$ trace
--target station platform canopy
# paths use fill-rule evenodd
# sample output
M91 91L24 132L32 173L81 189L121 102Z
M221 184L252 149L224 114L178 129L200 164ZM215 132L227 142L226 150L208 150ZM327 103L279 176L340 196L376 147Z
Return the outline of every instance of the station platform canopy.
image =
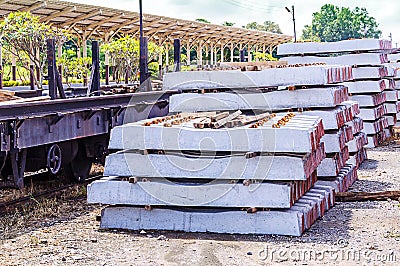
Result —
M7 16L10 12L21 11L29 11L33 14L41 17L41 21L49 23L56 27L69 29L71 33L82 40L95 39L107 42L113 38L128 35L139 36L139 13L134 12L103 7L69 2L52 0L47 1L37 0L0 0L0 16ZM248 29L210 24L161 16L148 14L143 14L143 26L144 34L149 40L161 45L172 42L174 38L179 38L184 43L192 44L199 43L214 46L220 45L227 46L254 46L263 47L269 50L279 44L287 42L292 40L292 36Z

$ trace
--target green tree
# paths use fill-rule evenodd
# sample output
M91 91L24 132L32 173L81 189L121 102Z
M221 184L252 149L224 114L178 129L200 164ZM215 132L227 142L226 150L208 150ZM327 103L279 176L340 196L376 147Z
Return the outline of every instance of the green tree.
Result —
M278 59L274 57L270 54L266 54L261 52L254 52L253 55L254 59L258 59L260 61L277 61Z
M16 12L14 13L10 13L0 24L0 34L2 47L10 53L17 57L18 61L25 69L29 70L29 65L32 64L40 71L40 79L36 81L36 75L33 75L36 84L41 90L43 86L43 73L45 72L46 56L47 49L46 46L46 40L53 37L57 43L62 44L69 36L65 30L56 29L45 23L40 22L39 17L31 15L29 12Z
M118 39L106 44L103 44L101 47L102 52L107 53L113 58L115 65L115 70L117 74L117 80L120 81L124 79L126 75L133 78L136 81L138 77L139 65L139 61L140 47L139 40L134 38L130 36L125 36L125 37ZM163 49L152 42L148 42L148 63L152 63ZM150 65L149 69L153 69L152 65Z
M197 18L199 19L195 19L195 21L203 23L211 24L211 22L207 20L202 18Z
M263 24L260 24L256 22L251 22L247 24L244 28L257 30L261 31L265 31L273 33L282 34L282 32L278 24L274 22L270 21L264 21Z
M330 42L344 40L351 38L379 38L382 32L378 28L378 24L373 16L372 18L366 9L357 7L353 10L346 7L340 7L329 4L324 4L319 12L313 13L313 17L311 25L306 25L303 30L302 39L305 40L319 40L323 42Z
M68 86L70 86L69 79L67 78L71 77L71 78L75 77L78 79L82 79L82 83L84 77L87 73L89 69L88 66L92 64L91 63L92 61L90 57L77 58L75 55L75 52L71 50L67 50L63 55L63 57L57 60L57 63L62 66L63 74L65 76Z
M222 23L223 26L227 26L231 27L235 25L235 23L226 21Z

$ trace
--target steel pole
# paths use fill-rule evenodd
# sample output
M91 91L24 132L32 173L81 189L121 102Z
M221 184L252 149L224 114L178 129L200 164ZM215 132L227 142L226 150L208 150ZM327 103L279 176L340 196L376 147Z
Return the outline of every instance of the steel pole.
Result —
M295 16L294 5L292 5L292 13L291 11L293 20L294 34L294 42L298 41L297 40L296 35L296 31Z
M140 41L139 39L140 47L140 58L139 62L140 76L140 84L141 84L148 78L147 61L147 40L143 35L143 21L142 4L142 0L139 0L139 4L140 22Z

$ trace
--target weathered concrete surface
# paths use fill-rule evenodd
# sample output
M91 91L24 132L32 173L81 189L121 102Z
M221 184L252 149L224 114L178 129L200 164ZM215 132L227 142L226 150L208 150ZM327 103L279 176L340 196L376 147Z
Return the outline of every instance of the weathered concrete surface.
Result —
M322 187L318 189L311 189L307 195L307 197L296 203L290 209L284 210L276 210L260 211L253 213L246 213L246 211L221 209L201 209L183 208L179 209L161 208L155 208L149 211L143 208L133 207L108 207L102 210L101 228L116 228L136 230L144 229L169 230L191 232L211 232L224 233L247 234L274 234L299 236L315 222L332 204L326 205L327 199L333 198L333 192L329 192L329 188Z
M321 179L317 181L315 186L323 185L324 186L329 186L333 188L334 188L335 192L343 192L347 191L350 186L356 181L358 177L357 173L357 169L355 165L351 164L347 164L340 172L337 177L333 178L327 178Z
M208 88L223 87L234 88L257 87L272 87L283 86L306 85L325 85L352 80L352 71L351 67L345 66L309 66L305 67L297 67L275 68L266 69L261 71L197 71L175 72L165 74L163 81L163 90L176 90L200 88Z
M224 93L208 93L204 94L192 93L184 93L170 96L170 112L190 112L209 111L232 110L253 110L260 109L274 111L295 108L330 107L334 107L349 99L346 87L336 86L337 87L316 88L300 89L292 91L286 90L275 91L264 93L251 93L241 94L222 92Z
M298 114L301 114L321 117L323 122L324 130L331 130L338 129L342 127L348 122L350 122L353 117L353 111L351 110L351 106L338 106L334 108L328 108L304 111Z
M378 66L388 62L387 54L383 53L362 53L358 54L352 54L342 55L334 57L311 56L295 57L284 57L279 60L286 61L290 64L302 64L321 63L325 63L328 65L342 65L355 66L353 65L362 66Z
M314 54L337 53L344 52L365 51L369 51L390 50L392 46L391 42L389 40L369 39L358 39L356 40L345 40L336 42L322 43L313 42L295 43L285 43L279 45L277 51L278 55L295 55ZM392 56L391 61L398 57Z
M151 119L112 128L109 148L119 150L130 150L135 149L140 150L151 149L176 151L183 150L210 151L233 151L246 152L250 151L259 152L283 152L308 153L314 150L319 145L323 132L322 120L316 117L297 115L282 127L278 128L271 127L282 117L278 116L270 120L260 127L256 128L249 128L249 126L238 127L225 129L199 129L193 127L193 122L188 122L184 123L179 126L165 127L161 124L146 126L142 125L147 121L152 121Z
M363 132L364 132L369 135L372 135L377 133L383 130L389 126L388 123L388 121L386 117L382 117L377 120L372 122L366 121L368 122L364 122L364 127Z
M387 89L386 82L383 80L377 80L379 81L372 80L368 80L366 81L362 81L346 82L342 84L348 87L348 92L354 94L376 93L381 93L383 90Z
M360 117L356 117L351 121L346 123L346 125L351 127L352 129L353 135L360 133L364 127L364 122L362 118Z
M347 143L346 144L350 153L354 153L357 152L362 149L362 147L366 145L368 143L368 139L366 133L362 132L358 133L359 134L354 135L354 139L350 141Z
M374 121L385 115L387 112L385 107L384 104L381 104L381 105L371 108L360 108L360 118L361 116L365 123L365 121Z
M223 179L227 180L246 179L269 180L307 180L325 156L323 145L322 145L309 155L293 154L282 155L258 156L247 159L244 155L224 156L195 156L186 154L174 153L162 155L154 154L143 155L135 152L120 152L109 155L106 159L104 175L109 176L118 176L127 177L131 176L144 177L164 177L168 178L207 179Z
M320 177L336 177L342 168L343 167L345 166L346 162L349 158L349 153L348 149L345 148L342 152L333 154L329 157L324 159L318 167L317 170L317 175Z
M386 90L383 92L385 95L387 103L388 102L397 102L398 100L399 94L398 96L398 91L393 89L389 90Z
M372 94L360 95L351 95L350 98L351 100L356 101L359 103L360 107L374 107L386 102L387 98L387 94L386 93L384 93L388 91L383 91L385 92Z
M392 67L388 66L376 66L374 67L354 67L353 70L353 78L356 80L378 79L381 79L385 77L392 77L396 76L396 69Z
M210 207L228 207L233 208L248 207L271 208L289 208L297 201L299 197L303 196L316 180L291 182L256 182L245 186L242 181L232 183L228 181L214 181L207 183L200 183L192 182L178 183L169 181L165 179L154 179L144 182L131 183L117 179L105 179L94 182L88 186L88 202L115 205L156 206L177 206Z

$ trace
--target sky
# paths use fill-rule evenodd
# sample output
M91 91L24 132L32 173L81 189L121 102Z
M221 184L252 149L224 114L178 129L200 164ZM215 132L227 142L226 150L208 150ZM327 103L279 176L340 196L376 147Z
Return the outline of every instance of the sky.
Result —
M226 21L235 23L235 26L240 27L250 22L255 21L259 23L269 20L279 24L284 34L293 35L293 28L292 15L284 8L294 6L295 10L296 28L297 35L300 36L304 26L311 23L313 12L317 12L324 4L328 3L353 9L355 7L365 7L371 16L375 17L383 33L382 38L389 39L389 35L392 34L393 42L393 46L400 45L400 1L396 0L332 0L328 1L324 0L143 0L143 12L149 14L159 15L181 19L194 20L198 18L203 18L215 24L220 24ZM138 12L139 8L139 0L68 0L72 2L82 3L92 5L102 6Z

